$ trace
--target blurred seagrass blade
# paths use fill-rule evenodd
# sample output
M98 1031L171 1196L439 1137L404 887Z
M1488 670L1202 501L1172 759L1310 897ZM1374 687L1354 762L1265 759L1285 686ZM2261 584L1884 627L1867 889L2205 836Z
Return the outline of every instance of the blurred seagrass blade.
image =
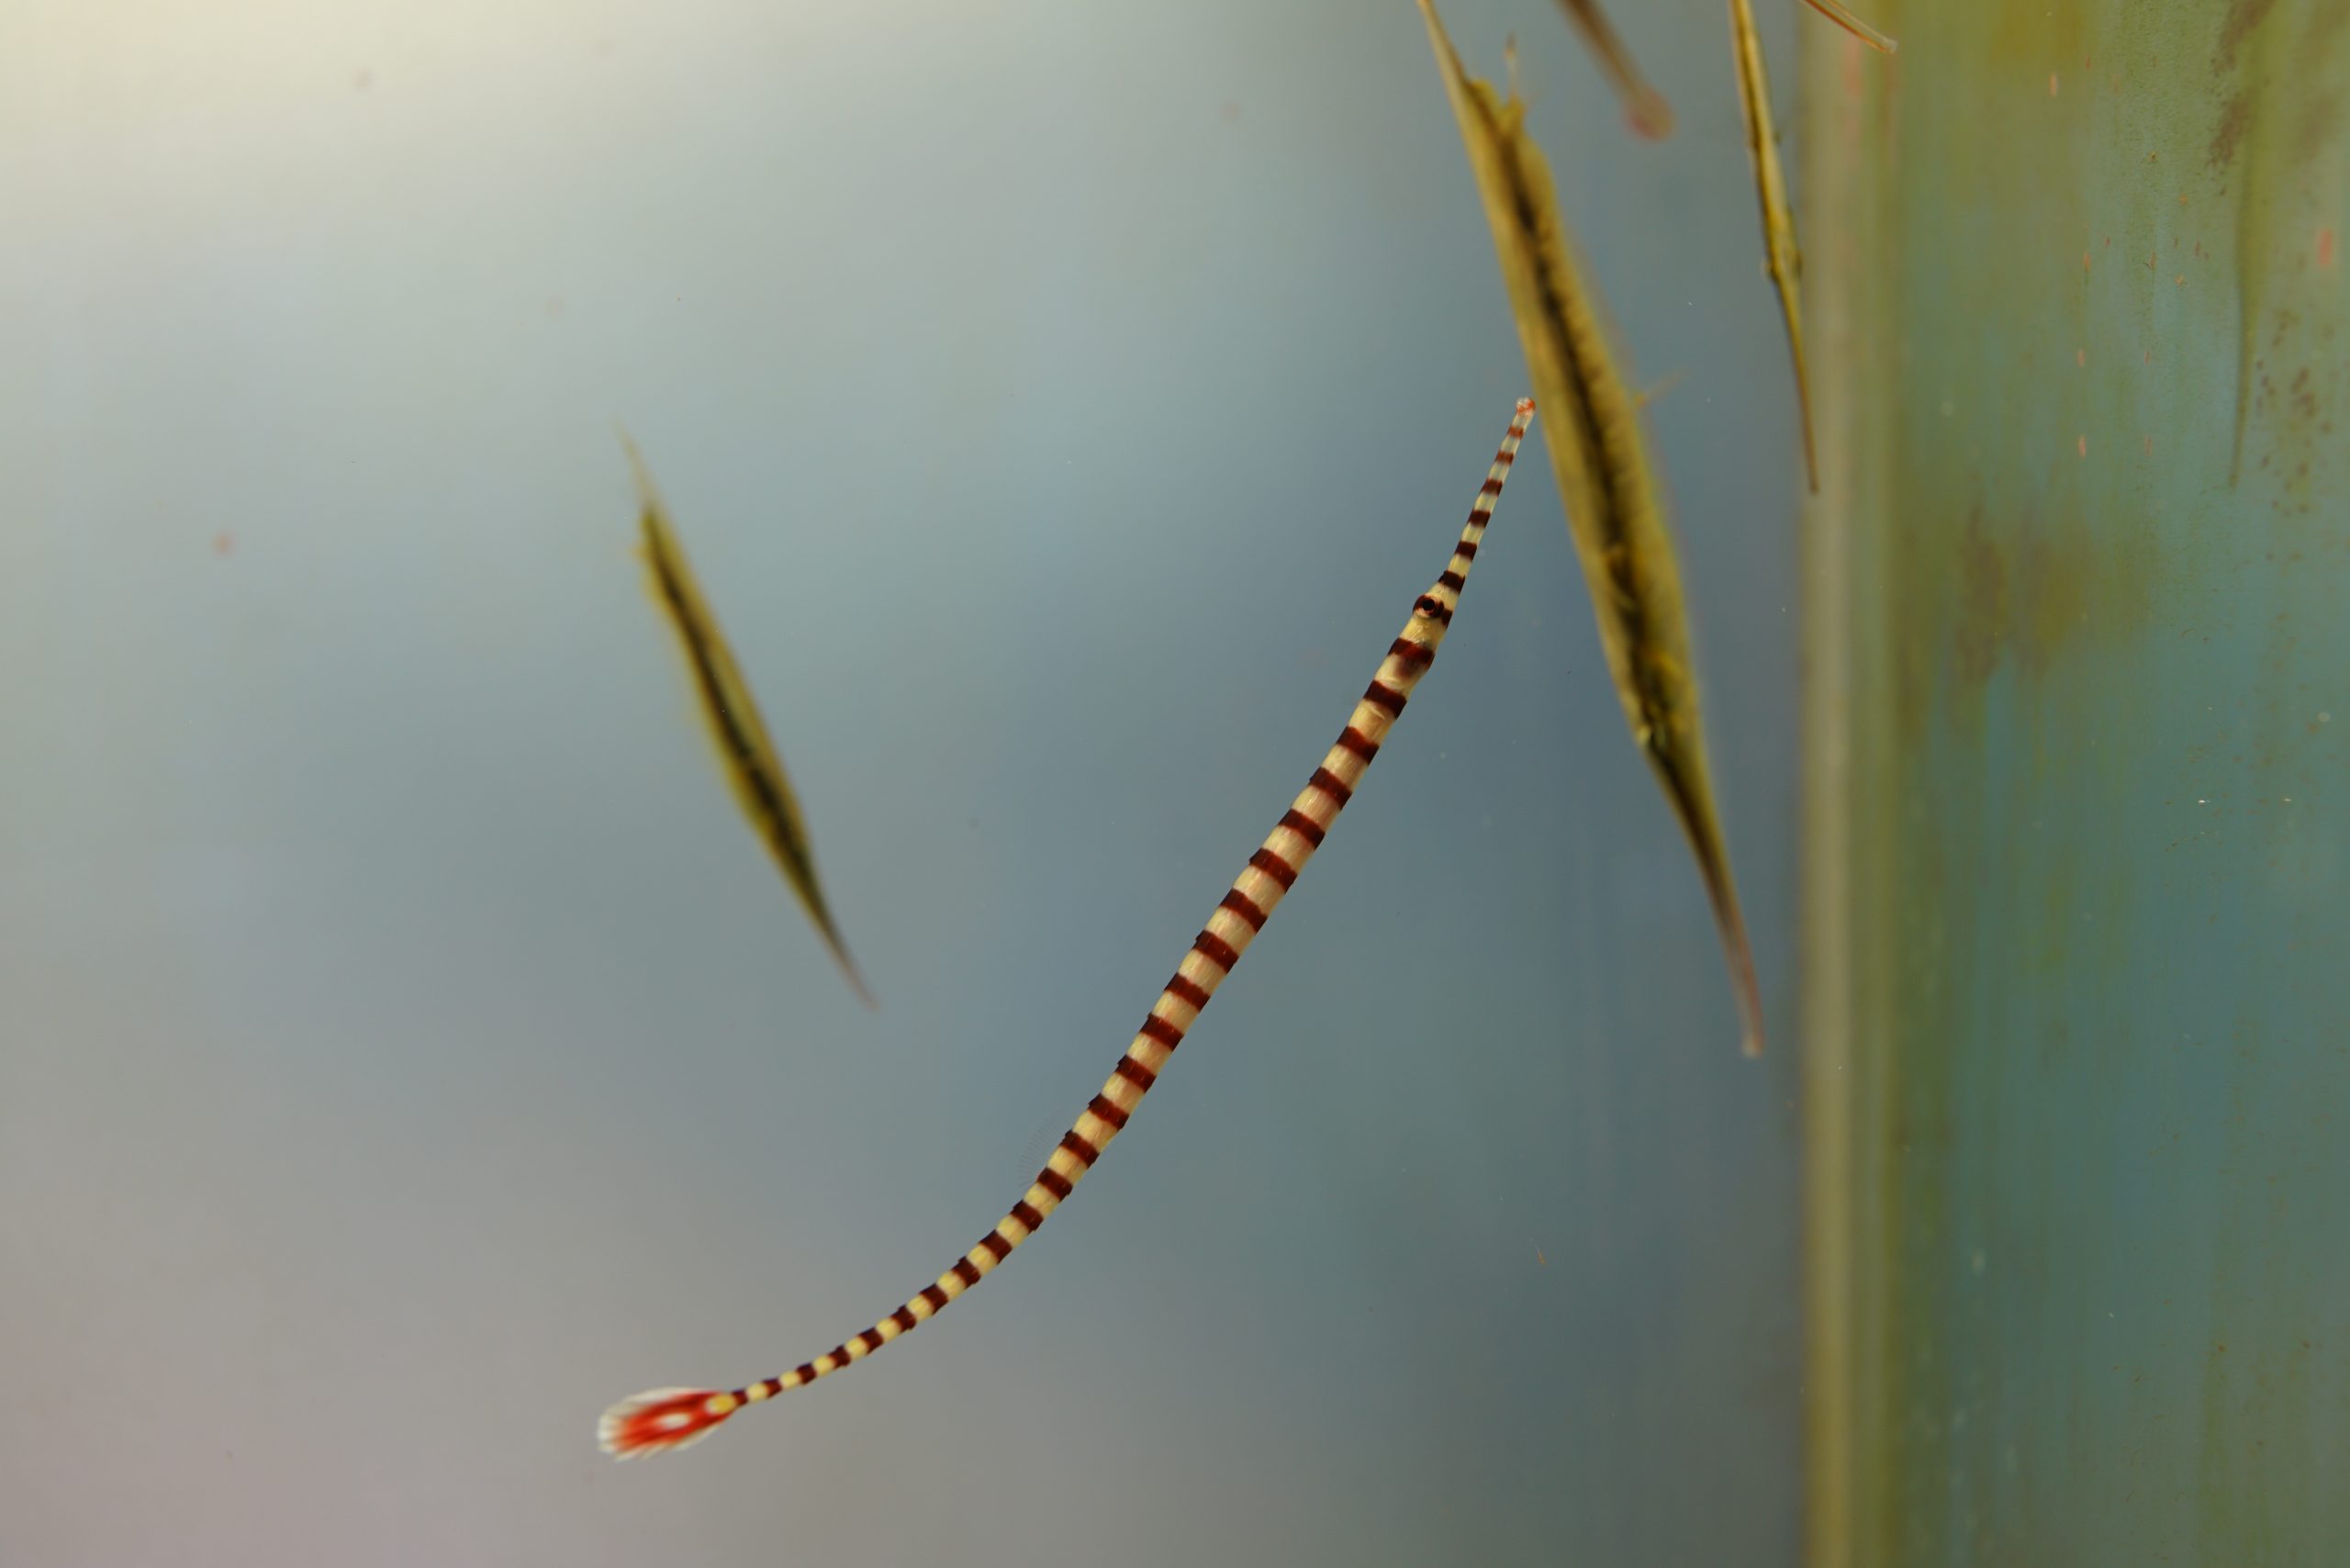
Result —
M1799 304L1801 257L1772 113L1767 68L1749 0L1729 0L1735 69L1765 241L1765 269L1778 295L1790 347L1807 485L1816 494L1818 480L1809 389Z
M1861 41L1882 53L1891 54L1898 51L1898 41L1859 18L1834 0L1805 0L1814 9L1833 21Z
M752 829L769 853L835 958L850 985L868 1006L876 1006L834 923L821 888L807 832L788 775L712 611L699 588L665 505L633 442L621 432L640 498L641 545L650 594L675 633L691 678L699 711L723 775Z
M1558 0L1561 6L1621 101L1629 125L1638 134L1655 140L1670 136L1675 121L1669 102L1649 83L1596 0Z
M1580 275L1545 159L1523 129L1524 103L1467 76L1430 0L1418 0L1491 227L1538 405L1550 414L1549 449L1568 525L1591 590L1602 646L1628 722L1690 843L1712 904L1730 974L1747 1054L1760 1054L1764 1039L1759 990L1707 767L1689 631L1674 549L1639 422L1639 402L1610 353L1599 302Z

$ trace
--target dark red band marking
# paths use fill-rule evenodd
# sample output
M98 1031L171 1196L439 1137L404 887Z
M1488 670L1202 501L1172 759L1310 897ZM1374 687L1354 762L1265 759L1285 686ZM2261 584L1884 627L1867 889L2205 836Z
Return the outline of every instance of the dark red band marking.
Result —
M950 1271L968 1286L975 1284L980 1280L981 1276L976 1265L967 1256L958 1259Z
M1261 847L1251 855L1249 864L1271 879L1285 891L1292 888L1298 874L1296 868L1276 852ZM1358 755L1375 756L1377 748L1376 744L1367 742L1350 727L1348 733L1371 748L1368 754L1358 751ZM1343 735L1340 744L1346 745Z
M1097 1094L1090 1103L1088 1109L1091 1113L1112 1127L1113 1131L1122 1131L1130 1120L1129 1114L1102 1094Z
M1138 1090L1146 1092L1155 1084L1157 1074L1150 1069L1130 1057L1123 1057L1114 1070L1116 1075L1136 1085Z
M1326 832L1319 824L1293 808L1285 812L1279 824L1289 829L1302 838L1311 846L1318 849L1324 842Z
M1456 555L1473 560L1476 556L1480 547L1479 542L1463 539L1456 546Z
M1011 1215L1020 1221L1032 1233L1042 1226L1044 1216L1035 1206L1024 1199L1012 1209Z
M1449 569L1439 576L1438 583L1458 594L1465 585L1465 580L1460 574Z
M1504 448L1497 451L1495 457L1495 464L1505 466L1513 463L1516 454L1516 450L1512 448ZM1521 440L1528 427L1522 425L1513 425L1513 429Z
M1042 1186L1058 1201L1068 1199L1074 1185L1058 1172L1048 1166L1040 1171L1035 1184Z
M948 1298L939 1286L933 1284L923 1288L919 1294L921 1298L930 1305L934 1312L941 1310L948 1302Z
M999 1262L1008 1256L1013 1249L1013 1243L999 1231L991 1230L980 1238L979 1245L986 1249Z
M1173 995L1196 1010L1204 1007L1210 999L1209 991L1179 972L1162 988L1166 993Z
M1503 488L1503 481L1499 476L1486 478L1482 485L1480 494L1487 497L1497 496Z
M1350 801L1352 790L1326 768L1317 767L1309 780L1309 787L1319 790L1341 808ZM1395 699L1396 711L1400 711L1403 700L1398 695ZM1385 690L1374 682L1373 690Z
M909 1308L902 1306L892 1314L890 1320L897 1326L901 1332L910 1331L916 1326L917 1320Z
M1384 710L1392 715L1400 714L1407 700L1406 695L1374 678L1366 690L1362 700Z
M862 1331L858 1338L868 1354L881 1347L884 1341L877 1327Z
M835 1364L834 1370L847 1363L849 1359L845 1344L835 1346L825 1357L831 1359Z
M1141 1036L1153 1039L1171 1049L1181 1046L1185 1032L1162 1016L1155 1013L1147 1016L1137 1032ZM1124 1063L1128 1058L1122 1058L1122 1071Z
M1434 651L1426 644L1405 638L1399 638L1390 646L1389 655L1409 666L1424 666L1433 660Z
M1059 1147L1073 1155L1083 1167L1090 1169L1100 1158L1100 1151L1092 1143L1072 1129L1061 1140Z
M1236 888L1227 891L1218 905L1238 917L1254 931L1260 931L1268 917L1267 913L1253 901Z
M813 1381L818 1374L812 1362L801 1364L796 1371L795 1374L802 1384Z
M1228 973L1237 964L1239 956L1237 950L1212 931L1203 928L1195 938L1192 947L1195 952Z

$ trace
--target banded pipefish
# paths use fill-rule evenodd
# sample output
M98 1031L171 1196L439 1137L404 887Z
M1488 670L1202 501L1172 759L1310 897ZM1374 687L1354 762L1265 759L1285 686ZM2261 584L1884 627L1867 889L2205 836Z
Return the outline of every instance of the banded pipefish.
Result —
M1438 653L1514 459L1534 415L1534 402L1523 398L1516 410L1445 571L1417 600L1401 634L1393 642L1341 734L1208 918L1103 1086L1081 1111L1022 1198L951 1268L873 1326L789 1372L730 1390L668 1387L651 1390L612 1406L599 1419L598 1439L605 1451L622 1459L687 1447L743 1409L822 1379L869 1356L934 1316L1002 1264L1065 1201L1129 1121L1210 1000L1320 846Z

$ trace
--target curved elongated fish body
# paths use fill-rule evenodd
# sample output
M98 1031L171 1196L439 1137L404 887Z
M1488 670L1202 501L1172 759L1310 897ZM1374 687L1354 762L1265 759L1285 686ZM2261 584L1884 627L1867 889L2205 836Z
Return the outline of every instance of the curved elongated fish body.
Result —
M622 1459L688 1446L743 1408L819 1380L863 1360L925 1322L995 1270L1054 1213L1125 1126L1213 995L1292 887L1348 801L1443 641L1492 511L1535 411L1532 400L1521 400L1445 571L1418 600L1336 743L1208 918L1103 1086L1076 1119L1021 1200L951 1268L871 1327L790 1371L733 1390L656 1388L610 1407L599 1423L599 1441L607 1452Z

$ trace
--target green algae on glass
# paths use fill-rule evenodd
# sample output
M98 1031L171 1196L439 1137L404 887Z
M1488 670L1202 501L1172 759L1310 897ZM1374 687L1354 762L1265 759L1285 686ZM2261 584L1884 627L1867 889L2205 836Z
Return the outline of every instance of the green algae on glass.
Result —
M2333 1563L2350 1537L2350 1490L2340 1484L2350 1372L2350 1045L2340 978L2350 949L2350 455L2335 429L2350 392L2350 291L2340 250L2350 191L2350 6L2340 0L1887 0L1907 69L1855 73L1840 45L1808 47L1803 177L1823 475L1807 543L1807 1140L1812 1556L1816 1568L1912 1568L1963 1562L2123 1568L2161 1562L2267 1568Z
M639 493L643 557L653 599L675 633L694 684L698 708L729 787L750 825L804 907L855 991L869 1006L876 1005L839 935L818 879L810 840L791 783L714 614L708 606L665 506L633 442L622 434Z
M1707 765L1687 616L1661 487L1645 449L1639 404L1610 347L1598 296L1581 276L1545 159L1523 128L1525 106L1514 91L1505 99L1487 83L1469 79L1430 0L1419 2L1490 224L1538 404L1549 416L1548 449L1566 518L1591 592L1602 645L1628 721L1692 847L1714 911L1749 1056L1763 1049L1763 1028L1759 989Z
M2234 0L2221 24L2211 59L2214 75L2226 81L2227 97L2208 141L2208 167L2233 173L2236 252L2243 263L2237 289L2238 331L2230 484L2242 480L2247 429L2255 410L2282 415L2295 403L2309 404L2307 382L2278 381L2268 363L2309 313L2306 303L2291 297L2338 279L2334 251L2338 230L2322 210L2323 193L2341 191L2349 157L2342 134L2341 48L2350 23L2350 6L2335 3L2277 4L2276 0Z

